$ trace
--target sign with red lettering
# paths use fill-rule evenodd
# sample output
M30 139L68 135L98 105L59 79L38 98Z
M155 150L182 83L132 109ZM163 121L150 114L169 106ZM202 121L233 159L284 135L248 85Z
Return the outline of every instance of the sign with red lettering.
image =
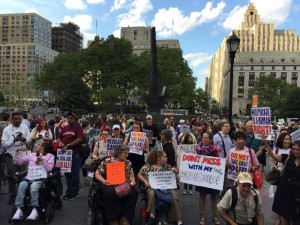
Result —
M72 160L72 150L67 150L63 152L61 149L58 149L57 151L57 155L56 166L59 167L60 167L60 171L65 173L69 173L71 172Z
M240 172L248 172L251 159L250 158L250 154L244 154L235 152L231 152L229 156L229 164L233 165L231 169L228 169L227 176L228 179L235 180Z
M186 153L190 153L197 154L196 151L197 144L181 144L177 145L177 150L176 148L177 154L177 161L178 163L177 165L179 168L180 164L180 160L181 154L182 152Z
M144 145L146 137L146 133L140 132L131 132L130 137L129 143L130 153L133 153L141 155L143 154L143 151L142 146Z
M219 190L223 190L223 185L225 173L225 158L207 156L188 153L182 152L180 159L180 182L214 189Z
M252 108L251 110L251 114L253 123L253 127L255 136L255 138L260 139L261 139L262 136L267 136L267 140L271 140L272 136L272 127L271 112L270 107L260 107L256 108Z

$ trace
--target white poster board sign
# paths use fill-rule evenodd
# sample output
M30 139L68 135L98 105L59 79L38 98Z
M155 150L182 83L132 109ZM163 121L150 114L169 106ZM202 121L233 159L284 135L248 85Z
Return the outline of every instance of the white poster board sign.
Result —
M64 173L69 173L71 172L72 162L72 150L67 150L64 152L60 149L58 149L57 152L57 157L56 166L59 167L60 167L60 171Z
M253 123L253 127L256 140L257 139L261 139L262 135L266 135L267 136L267 140L271 140L272 138L272 127L271 112L270 107L258 107L256 108L251 108L251 114Z
M223 190L223 185L225 173L225 159L223 158L206 156L188 153L182 153L180 160L180 182L186 183L218 190Z
M130 151L128 152L132 153L142 155L143 153L142 145L145 143L146 133L140 132L131 132L130 136L129 145Z
M173 171L163 171L159 172L150 172L148 173L149 177L149 181L151 188L156 189L176 189L177 187L176 179L175 175Z
M182 125L180 125L180 133L186 132L190 132L190 125L184 124Z
M181 145L177 145L176 154L177 152L177 166L180 167L180 161L181 153L188 153L197 154L196 150L197 146L197 144L179 144Z
M237 176L238 176L239 172L248 172L251 159L249 154L244 154L235 152L231 152L231 154L229 158L229 164L233 165L232 166L232 169L228 169L227 176L227 178L232 180L236 180Z
M29 180L35 180L40 179L47 178L47 172L45 168L43 167L45 166L30 166L29 165L27 174L26 178Z
M300 140L300 129L299 129L295 131L290 134L290 135L292 139L292 143L297 140Z

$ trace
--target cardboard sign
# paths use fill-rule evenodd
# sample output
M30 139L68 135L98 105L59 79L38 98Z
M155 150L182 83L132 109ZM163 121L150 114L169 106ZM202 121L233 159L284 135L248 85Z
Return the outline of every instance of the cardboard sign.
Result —
M186 132L190 132L190 125L182 124L184 125L180 125L180 133Z
M56 166L61 168L60 172L69 173L71 172L72 162L72 155L73 151L71 150L67 150L64 152L60 149L58 149L57 152L57 157Z
M107 151L112 151L114 150L116 146L121 145L123 143L123 139L121 138L107 138L106 141L106 145Z
M180 159L180 182L214 189L219 190L223 190L223 185L225 173L225 160L224 158L205 156L182 152Z
M197 144L179 144L181 145L177 145L176 154L177 152L177 157L178 167L180 167L180 161L181 153L188 153L197 154L196 150Z
M271 112L270 107L260 107L258 108L251 108L251 114L253 123L253 127L256 140L257 139L261 139L261 136L267 135L267 140L271 140L272 136L272 127Z
M292 139L292 143L297 140L300 140L300 129L299 129L295 131L290 134L290 135Z
M228 169L227 176L228 179L235 180L240 172L248 172L251 159L249 154L238 153L236 152L231 152L229 163L230 164L233 166L233 169Z
M145 142L146 134L142 132L131 132L130 137L130 141L129 139L130 146L129 144L130 151L128 152L141 155L143 154L143 152L142 146Z
M176 189L177 187L176 179L175 175L173 171L162 171L158 172L150 172L148 173L149 177L149 181L151 188L156 189Z
M124 183L126 181L125 174L125 162L110 162L112 163L107 163L106 168L106 177L109 182L109 185L115 185Z
M45 166L30 166L29 165L27 174L26 178L29 180L35 180L40 179L47 178L47 172L45 168L43 167Z

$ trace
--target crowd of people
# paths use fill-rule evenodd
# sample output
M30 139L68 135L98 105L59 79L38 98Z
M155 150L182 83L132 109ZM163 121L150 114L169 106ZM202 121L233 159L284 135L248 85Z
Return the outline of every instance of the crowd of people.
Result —
M0 157L0 186L5 181L5 175L12 176L25 170L29 165L43 166L48 173L53 168L57 149L65 150L72 150L72 161L71 172L62 173L61 176L65 176L67 188L62 199L71 201L79 197L80 188L91 185L85 165L86 160L90 157L94 160L103 159L95 173L95 179L99 182L105 208L105 215L111 225L129 225L134 217L135 208L138 197L138 191L142 184L147 188L147 212L149 216L148 225L157 224L156 212L157 208L155 199L158 195L149 182L149 172L166 171L174 171L176 182L180 181L177 157L177 145L195 145L195 154L206 156L224 158L226 162L225 171L231 170L240 166L231 158L236 152L250 157L246 171L237 171L236 180L230 179L225 175L223 191L205 187L183 184L182 195L191 195L199 191L199 225L206 225L211 221L216 225L221 225L221 218L229 224L234 225L264 225L264 218L262 208L263 203L258 189L253 182L253 173L256 169L264 172L268 155L271 160L271 167L267 170L278 169L282 171L280 184L270 186L270 196L274 201L272 209L277 216L273 224L280 225L300 224L300 141L292 141L291 134L299 129L299 122L294 122L273 127L273 140L266 140L266 136L259 139L255 138L252 120L231 124L227 121L214 121L208 123L196 118L179 120L177 124L173 119L166 118L162 121L153 121L152 115L148 115L144 118L136 117L132 120L127 120L119 114L95 117L91 116L83 116L79 118L72 112L67 113L66 120L62 115L48 121L41 116L35 118L31 115L26 115L16 112L11 114L2 113L0 131L1 140ZM107 165L113 162L123 162L125 166L125 176L131 187L129 193L125 197L119 198L113 186L109 185L106 175ZM25 191L28 186L28 181L22 181L17 190L15 182L9 179L9 205L15 205L18 209L13 217L16 220L22 217L22 201ZM171 203L167 213L168 220L179 225L183 223L179 206L178 196L179 190L170 189ZM27 219L36 219L38 215L38 190L41 184L39 180L33 180L30 187L32 212ZM136 154L129 151L130 143L133 132L150 132L141 146L142 154ZM115 148L114 153L107 158L107 138L115 138L122 139L123 143ZM206 195L210 196L212 211L211 216L205 214L206 200ZM189 129L180 129L187 126Z

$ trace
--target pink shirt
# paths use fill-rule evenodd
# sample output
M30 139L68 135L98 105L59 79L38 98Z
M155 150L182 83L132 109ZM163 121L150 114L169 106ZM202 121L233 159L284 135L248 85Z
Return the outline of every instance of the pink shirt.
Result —
M29 165L27 166L42 166L49 172L53 169L54 165L54 155L53 155L49 153L46 154L41 156L44 160L37 164L35 162L37 159L36 153L31 153L22 157L21 154L21 152L16 152L13 158L13 163L18 165L27 164ZM28 178L27 175L26 178Z

